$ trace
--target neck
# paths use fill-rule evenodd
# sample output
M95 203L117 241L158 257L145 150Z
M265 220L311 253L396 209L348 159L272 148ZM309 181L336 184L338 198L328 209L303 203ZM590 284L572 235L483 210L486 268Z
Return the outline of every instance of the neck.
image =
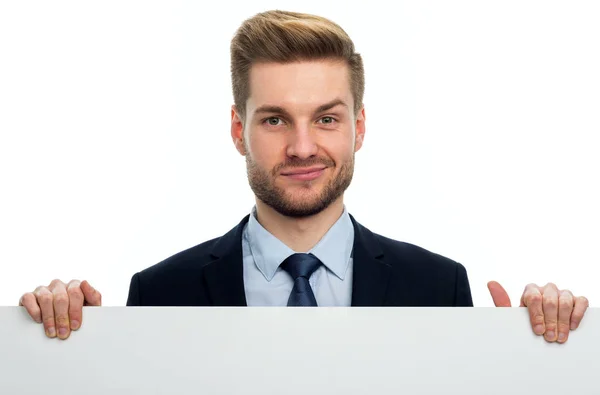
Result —
M297 252L306 252L313 248L342 215L344 209L343 202L342 196L324 210L319 213L309 217L295 218L282 215L256 198L256 213L258 222L268 231L293 250Z

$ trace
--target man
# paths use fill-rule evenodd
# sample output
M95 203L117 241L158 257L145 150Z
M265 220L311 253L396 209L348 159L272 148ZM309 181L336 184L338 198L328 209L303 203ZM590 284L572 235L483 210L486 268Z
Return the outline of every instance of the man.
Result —
M355 52L353 42L339 26L319 16L269 10L243 22L231 44L231 66L234 102L231 112L231 136L236 149L246 158L249 183L256 197L255 209L227 234L179 253L134 275L131 280L127 306L473 306L466 269L460 264L416 246L389 239L371 232L349 214L343 202L343 194L352 181L355 154L362 146L365 133L365 110L363 106L364 72L361 56ZM20 302L37 322L43 322L47 336L65 339L82 324L82 305L101 306L101 294L87 282L55 280L48 286L23 295ZM588 306L588 301L550 284L543 287L529 284L523 294L520 305L528 308L534 332L549 341L566 342L570 330L577 328ZM496 306L511 306L510 300L500 284L491 281L488 286Z

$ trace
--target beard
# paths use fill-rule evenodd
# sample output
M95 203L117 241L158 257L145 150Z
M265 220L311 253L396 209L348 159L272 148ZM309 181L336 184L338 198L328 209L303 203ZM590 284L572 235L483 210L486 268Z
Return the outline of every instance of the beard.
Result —
M344 193L351 183L354 169L354 153L351 159L339 165L339 174L332 177L319 193L310 193L311 187L314 181L307 181L298 187L307 193L299 193L295 196L285 190L275 185L275 180L281 169L286 169L307 167L319 164L335 170L336 164L332 159L323 157L316 157L303 160L294 157L277 166L270 172L262 168L247 153L246 158L248 180L251 188L257 198L284 216L298 218L315 215L326 209Z

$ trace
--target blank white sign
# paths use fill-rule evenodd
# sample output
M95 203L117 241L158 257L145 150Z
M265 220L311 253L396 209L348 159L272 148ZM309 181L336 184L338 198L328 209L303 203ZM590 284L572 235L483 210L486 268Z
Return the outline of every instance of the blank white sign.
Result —
M599 394L600 311L590 308L579 329L572 332L566 344L549 343L531 332L526 310L522 308L193 308L116 307L84 308L84 326L65 341L45 338L41 325L32 322L21 307L2 307L0 311L0 375L0 394L40 394L51 395L88 394L278 394L411 394L513 395L518 394Z

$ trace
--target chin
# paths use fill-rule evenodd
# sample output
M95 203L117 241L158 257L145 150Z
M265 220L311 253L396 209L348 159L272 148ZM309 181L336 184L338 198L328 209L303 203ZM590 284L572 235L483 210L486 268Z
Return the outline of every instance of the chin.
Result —
M303 186L301 187L289 188L285 193L283 200L288 204L295 206L303 206L308 205L310 206L319 204L323 197L323 193L322 188L317 188L310 186Z
M312 216L318 214L327 208L331 202L325 202L322 198L321 194L313 192L309 193L305 193L295 194L295 196L286 198L278 202L277 207L272 207L281 214L291 217L299 218Z
M327 208L327 207L319 203L313 205L304 203L302 204L289 204L283 205L276 207L272 207L279 213L287 217L298 218L304 218L313 216L318 214Z

